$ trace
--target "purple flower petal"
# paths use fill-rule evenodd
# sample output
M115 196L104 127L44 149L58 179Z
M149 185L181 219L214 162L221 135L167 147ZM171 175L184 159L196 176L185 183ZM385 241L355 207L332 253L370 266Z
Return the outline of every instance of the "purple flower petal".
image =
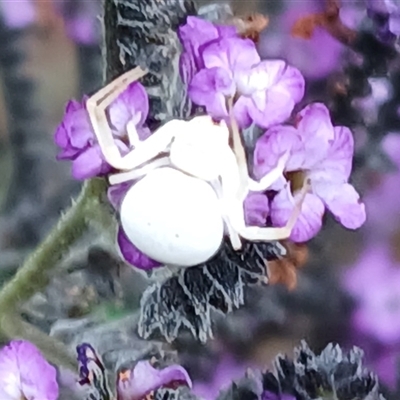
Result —
M180 386L185 385L191 388L192 384L190 377L184 368L178 365L173 365L160 370L156 369L147 361L139 361L133 369L131 370L120 373L117 383L118 400L140 400L144 399L146 395L155 390L162 388Z
M75 100L72 100L67 103L63 119L56 131L54 139L56 144L61 148L61 152L58 156L59 159L73 159L84 149L95 141L95 137L85 105L85 100L79 102Z
M36 18L36 14L35 5L33 0L26 0L12 1L2 0L0 3L0 10L5 23L9 28L14 29L19 29L24 28L28 26L34 22Z
M235 102L234 107L234 111L233 111L235 119L239 127L239 128L244 129L248 128L253 123L252 119L249 114L248 109L248 104L247 100L249 100L245 97L241 97Z
M256 178L260 179L273 169L278 163L278 161L284 154L289 153L293 154L288 163L286 170L290 171L299 169L302 165L304 161L304 157L302 156L300 139L294 127L279 125L269 129L257 140L254 152L254 161L253 172Z
M59 392L56 377L56 369L48 363L36 347L32 344L26 341L14 340L0 350L0 398L6 400L20 400L22 397L30 400L57 400Z
M281 60L273 60L271 61L263 61L252 67L252 69L235 71L235 81L241 94L249 97L242 96L238 101L240 108L247 107L247 112L255 123L261 127L267 128L283 122L290 117L292 111L296 103L301 100L304 94L304 79L300 72L295 68L288 66Z
M265 194L257 193L250 193L246 198L244 202L245 218L246 225L251 226L265 226L266 222L269 212L269 200Z
M231 77L228 72L221 68L212 68L210 69L203 69L194 76L189 87L189 95L192 101L195 103L206 107L207 111L213 118L220 119L226 118L228 114L226 103L226 96L233 96L235 92L235 87Z
M348 229L356 229L363 225L366 219L365 205L360 201L360 197L352 185L346 183L334 185L330 183L313 181L312 186L313 186L313 190L324 202L326 206L340 223Z
M163 265L150 258L143 253L132 244L121 227L119 227L117 238L117 243L119 247L121 253L124 259L130 264L135 267L145 270L149 270Z
M141 127L145 122L148 115L149 107L149 102L147 92L141 83L137 82L133 82L110 106L108 110L109 119L111 123L118 135L124 134L126 130L126 126L129 121L134 120L137 127ZM140 139L144 139L141 136Z
M254 42L248 39L244 39L233 37L228 38L224 38L208 45L203 52L202 57L206 68L221 68L230 71L248 69L260 62L260 57L255 46Z
M331 181L342 182L348 180L352 169L352 161L354 150L354 140L351 131L346 127L335 127L334 130L335 137L330 143L324 158L319 164L314 166L312 173L313 179L327 179Z
M105 161L99 145L95 144L97 145L88 148L79 155L75 159L72 164L72 175L75 179L79 180L83 180L106 174L110 172L111 168Z
M293 99L294 103L298 103L303 99L305 90L305 80L303 76L300 71L296 68L286 64L286 68L283 71L282 75L276 80L276 84L280 87L282 91L285 91L290 94L291 98Z
M241 100L246 102L248 112L254 123L263 128L267 128L283 122L289 118L295 105L295 104L289 93L282 92L279 88L274 87L268 90L267 96L265 96L265 102L261 105L256 103L257 99L253 96L250 98L241 98Z
M307 106L301 111L298 114L296 118L299 120L297 127L303 141L305 150L307 157L305 165L307 167L313 167L318 162L325 158L327 152L331 142L335 137L335 133L334 128L331 122L329 111L323 103L314 103Z
M202 51L204 47L217 39L227 37L232 37L237 36L236 28L232 26L221 26L215 25L210 22L200 18L191 16L188 16L185 25L179 26L178 35L183 47L189 58L193 60L194 65L197 70L204 68L204 65L201 56Z
M235 71L235 81L237 85L239 93L248 96L259 90L263 91L273 86L276 82L281 77L286 66L285 62L281 60L269 60L267 61L262 61L248 69L246 69Z
M316 196L312 194L307 194L303 203L301 213L293 229L290 239L296 242L304 242L309 240L318 233L322 226L322 218L325 211L325 207L322 201ZM286 225L292 213L296 203L299 199L300 193L293 196L288 185L278 193L271 202L271 209L270 214L273 226L281 227Z

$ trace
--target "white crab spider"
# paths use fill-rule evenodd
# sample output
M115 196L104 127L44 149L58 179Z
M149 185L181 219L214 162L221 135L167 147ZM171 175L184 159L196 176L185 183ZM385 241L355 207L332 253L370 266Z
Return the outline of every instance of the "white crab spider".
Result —
M244 199L250 191L265 191L283 173L284 160L258 183L249 177L243 151L233 151L230 145L230 132L224 121L216 125L209 116L196 117L189 121L173 120L166 123L145 140L140 142L133 123L127 126L129 140L136 147L126 155L122 157L114 141L105 113L106 108L134 81L145 75L146 71L136 68L121 76L87 100L87 109L98 141L107 162L116 169L124 171L110 176L109 180L111 185L133 180L138 180L128 191L121 204L120 217L122 227L129 239L140 251L163 264L182 266L192 266L207 261L219 250L226 229L233 247L237 250L241 248L241 238L253 241L270 241L288 238L300 212L301 204L297 205L286 227L264 227L246 226L243 205ZM233 126L234 149L238 148L238 130Z

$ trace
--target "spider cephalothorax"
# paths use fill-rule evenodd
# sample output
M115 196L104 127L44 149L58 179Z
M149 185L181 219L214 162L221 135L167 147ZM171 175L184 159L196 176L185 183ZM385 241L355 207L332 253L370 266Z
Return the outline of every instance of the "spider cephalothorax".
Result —
M198 116L188 121L175 119L165 123L144 141L139 141L134 124L127 126L129 142L135 148L123 157L114 141L106 119L105 108L131 83L146 73L138 68L126 73L104 88L88 100L87 107L94 130L106 160L111 166L121 171L109 177L111 185L131 181L135 181L124 197L120 211L121 224L128 238L142 252L158 262L171 265L192 266L208 260L217 252L226 232L234 249L241 249L241 238L251 241L270 241L288 238L301 207L296 208L287 226L278 228L246 226L243 203L249 191L265 191L283 173L284 159L266 176L259 183L249 177L243 151L237 152L238 146L230 146L230 135L237 144L239 132L233 120L229 129L225 122L215 123L210 116Z

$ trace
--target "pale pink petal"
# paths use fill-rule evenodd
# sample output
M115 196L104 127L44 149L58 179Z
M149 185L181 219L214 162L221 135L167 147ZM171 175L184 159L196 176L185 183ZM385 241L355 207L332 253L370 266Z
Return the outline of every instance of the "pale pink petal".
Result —
M325 207L322 201L316 196L312 194L307 194L303 203L301 213L293 229L290 239L296 242L306 242L315 236L320 230L322 226L322 218L325 211ZM281 227L286 225L292 213L296 203L299 199L300 193L293 196L288 185L277 194L271 202L270 215L273 226Z
M360 197L352 185L347 183L339 184L333 184L320 181L312 181L313 190L324 202L326 206L332 213L335 217L337 221L341 223L345 227L349 229L356 229L362 226L366 219L365 205L360 201Z

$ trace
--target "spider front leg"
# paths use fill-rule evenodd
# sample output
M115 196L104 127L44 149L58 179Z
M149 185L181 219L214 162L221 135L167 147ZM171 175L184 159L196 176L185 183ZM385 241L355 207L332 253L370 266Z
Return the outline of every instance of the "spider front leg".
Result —
M125 182L139 179L143 177L155 169L171 165L169 157L162 157L153 160L149 162L149 163L142 167L136 168L130 171L113 174L109 176L109 183L112 185L120 184Z
M155 158L160 154L167 149L176 133L181 130L185 121L175 120L169 121L152 134L149 138L142 142L138 142L135 148L130 152L124 156L122 156L114 140L106 115L106 108L133 82L145 74L139 67L126 73L108 85L90 98L88 100L86 106L96 136L106 161L113 167L120 170L131 170ZM129 126L131 136L133 127Z
M107 85L89 98L86 103L86 106L93 129L103 154L107 162L114 167L118 168L116 165L120 161L121 155L119 150L115 143L114 139L105 114L105 109L133 82L137 80L147 73L139 68L135 68L122 75Z

